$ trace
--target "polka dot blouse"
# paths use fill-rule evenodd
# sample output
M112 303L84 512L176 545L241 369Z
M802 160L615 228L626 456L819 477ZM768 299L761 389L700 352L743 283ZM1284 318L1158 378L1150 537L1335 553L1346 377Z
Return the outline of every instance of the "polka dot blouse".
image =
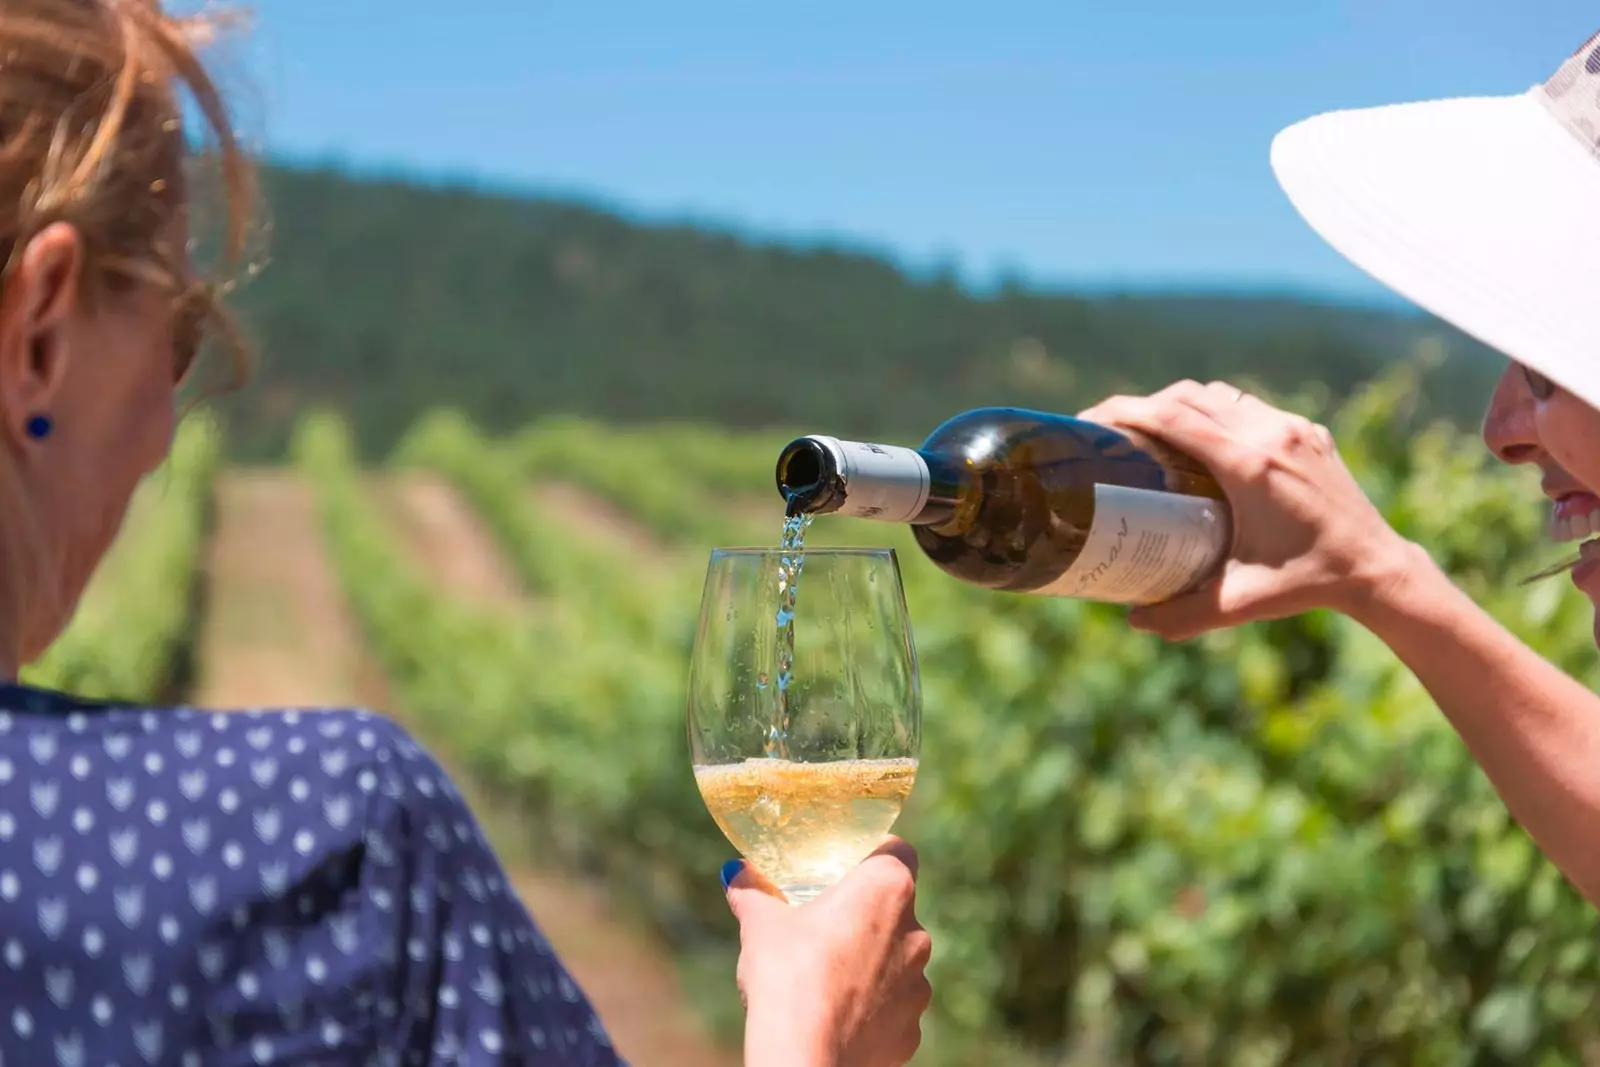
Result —
M613 1067L621 1063L589 1005L515 895L460 795L436 763L397 724L356 710L210 712L108 706L24 686L0 685L0 1064L32 1067L207 1067L309 1065Z

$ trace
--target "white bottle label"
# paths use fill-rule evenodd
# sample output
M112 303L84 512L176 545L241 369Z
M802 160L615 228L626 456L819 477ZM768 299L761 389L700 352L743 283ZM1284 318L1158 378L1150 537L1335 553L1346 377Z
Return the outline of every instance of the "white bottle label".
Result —
M1166 600L1185 590L1229 550L1232 534L1226 513L1215 501L1186 495L1098 483L1095 487L1095 507L1091 529L1080 555L1058 579L1035 592L1133 605L1150 604Z
M927 464L916 450L902 447L840 440L832 437L816 435L809 438L824 446L833 454L845 488L845 502L834 514L890 522L909 522L921 513L928 499L931 481Z

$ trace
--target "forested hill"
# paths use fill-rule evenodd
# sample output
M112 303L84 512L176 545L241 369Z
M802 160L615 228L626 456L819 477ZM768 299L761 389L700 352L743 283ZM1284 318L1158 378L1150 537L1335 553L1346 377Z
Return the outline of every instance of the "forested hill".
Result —
M270 266L243 295L248 324L264 345L263 371L248 392L225 404L240 452L278 453L293 416L311 401L334 402L347 412L366 451L380 453L427 407L457 404L488 430L507 429L546 412L570 412L622 419L696 418L741 426L779 425L890 438L917 438L947 415L973 405L1004 402L1075 411L1111 389L1155 386L1176 378L1249 375L1284 388L1314 378L1342 391L1435 336L1452 356L1434 376L1440 410L1471 417L1497 364L1484 349L1427 318L1274 299L1211 297L1080 297L1015 289L980 297L947 280L920 280L871 255L763 244L707 229L641 224L576 203L356 180L328 171L274 169L265 176L274 222Z

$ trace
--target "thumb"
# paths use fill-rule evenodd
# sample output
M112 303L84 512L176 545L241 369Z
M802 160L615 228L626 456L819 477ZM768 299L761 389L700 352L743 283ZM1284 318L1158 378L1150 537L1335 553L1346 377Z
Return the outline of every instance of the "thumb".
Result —
M742 927L764 921L767 916L788 913L791 905L780 889L755 868L742 860L733 860L724 866L722 876L730 908Z

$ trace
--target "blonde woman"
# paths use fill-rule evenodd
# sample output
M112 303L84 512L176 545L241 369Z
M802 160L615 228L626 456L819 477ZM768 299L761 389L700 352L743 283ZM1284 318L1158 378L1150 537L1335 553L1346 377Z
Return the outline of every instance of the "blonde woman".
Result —
M1586 597L1600 599L1600 475L1600 111L1600 41L1597 34L1541 85L1514 95L1442 100L1320 115L1287 129L1273 143L1272 164L1291 201L1327 241L1382 282L1511 358L1488 403L1483 429L1486 445L1501 461L1539 467L1554 540L1582 543L1571 580ZM1208 464L1227 490L1237 519L1234 557L1217 582L1180 600L1134 613L1135 624L1176 640L1221 627L1321 608L1341 610L1386 642L1424 684L1521 824L1592 904L1600 900L1600 698L1515 639L1453 585L1425 552L1390 529L1350 476L1327 431L1224 384L1183 382L1150 397L1112 398L1089 413L1165 438Z
M0 1063L67 1067L264 1064L614 1065L620 1062L585 1000L511 890L460 796L436 763L390 720L356 710L212 713L103 705L16 685L17 670L53 642L117 531L135 486L166 454L174 429L174 391L189 373L204 328L227 320L190 264L182 91L214 140L226 198L222 251L236 262L244 246L253 184L223 103L193 50L207 26L167 15L156 0L7 0L0 8L0 683ZM873 1067L905 1063L916 1047L929 993L923 972L930 946L913 913L915 853L893 840L823 899L799 909L773 899L749 871L724 874L744 942L738 977L748 1005L746 1063L756 1067Z

